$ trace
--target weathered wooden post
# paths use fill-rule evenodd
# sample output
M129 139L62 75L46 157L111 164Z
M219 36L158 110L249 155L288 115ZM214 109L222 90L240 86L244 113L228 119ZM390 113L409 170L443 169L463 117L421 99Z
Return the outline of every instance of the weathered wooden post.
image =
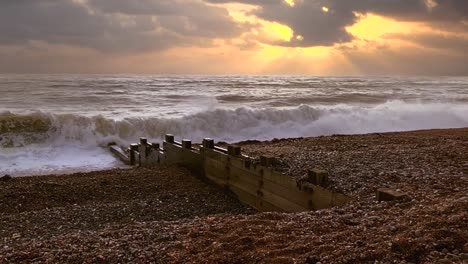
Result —
M174 143L174 135L170 134L166 134L165 137L165 141L168 143Z
M143 137L141 137L140 140L139 149L140 159L139 164L140 162L140 166L142 166L146 164L148 153L149 155L149 149L150 151L148 144L147 138Z
M233 145L229 145L228 148L228 155L235 156L240 156L241 154L241 148L238 146Z
M159 151L160 147L160 144L158 143L151 143L151 149L154 151Z
M309 180L312 184L319 185L323 186L327 184L328 180L328 172L326 171L315 168L308 171L308 176Z
M183 139L182 142L182 147L186 149L190 149L192 148L192 144L191 140L185 139Z
M138 150L139 147L138 144L131 144L130 147L130 164L132 165L136 165L136 157Z
M214 149L215 146L214 141L214 140L210 138L206 138L204 139L203 140L203 147L209 149Z

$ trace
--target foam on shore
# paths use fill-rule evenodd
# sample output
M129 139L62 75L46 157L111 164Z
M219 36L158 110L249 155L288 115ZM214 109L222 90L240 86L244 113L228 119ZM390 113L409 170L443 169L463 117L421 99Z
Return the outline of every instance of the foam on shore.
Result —
M200 142L202 138L210 137L218 141L236 142L249 139L266 140L278 138L305 137L338 134L358 134L376 132L405 131L423 129L468 127L468 104L432 103L409 103L398 101L392 101L374 106L360 107L347 105L325 106L303 106L287 108L256 108L218 109L198 113L180 118L130 118L118 120L99 116L89 117L72 114L59 114L39 112L23 115L7 112L0 114L0 174L6 173L15 175L40 174L61 171L89 170L111 168L119 164L106 150L108 143L116 143L123 146L136 141L141 136L146 136L151 141L160 141L167 132L177 136L191 139L195 142Z

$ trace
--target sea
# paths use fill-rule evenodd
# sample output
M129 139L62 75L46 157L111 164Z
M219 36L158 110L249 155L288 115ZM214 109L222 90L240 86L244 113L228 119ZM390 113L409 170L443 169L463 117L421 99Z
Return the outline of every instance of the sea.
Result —
M166 133L174 134L177 139L190 139L194 142L200 142L204 138L212 138L216 141L235 142L246 140L270 140L276 138L310 137L337 134L354 134L425 129L468 127L468 77L364 77L354 76L332 77L298 76L276 76L142 75L18 75L2 74L0 78L0 176L7 174L14 176L56 174L108 169L125 166L112 156L108 149L108 144L118 144L124 147L138 141L140 137L147 137L150 142L161 142Z

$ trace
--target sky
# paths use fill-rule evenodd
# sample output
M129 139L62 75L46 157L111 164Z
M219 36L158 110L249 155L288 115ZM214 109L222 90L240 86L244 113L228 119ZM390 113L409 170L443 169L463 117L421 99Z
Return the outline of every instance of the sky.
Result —
M151 74L295 74L318 75L445 75L468 76L468 0L462 0L16 0L15 0L0 0L0 73L132 73Z

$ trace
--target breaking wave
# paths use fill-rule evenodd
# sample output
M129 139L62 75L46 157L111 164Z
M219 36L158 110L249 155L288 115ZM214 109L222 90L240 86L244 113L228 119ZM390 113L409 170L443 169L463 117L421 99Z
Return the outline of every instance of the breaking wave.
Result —
M3 148L12 147L20 147L32 144L61 144L73 142L86 145L105 146L112 142L123 145L134 142L141 136L145 136L152 140L159 140L168 133L198 141L205 137L211 137L217 140L231 142L249 139L266 140L274 138L299 137L339 134L350 134L395 131L403 131L421 129L462 127L468 126L468 105L439 103L411 104L398 101L393 101L370 107L361 107L345 105L312 107L304 105L293 108L274 109L270 108L265 109L240 108L231 110L225 109L220 109L197 113L179 118L168 119L162 118L130 118L119 120L109 119L102 116L87 117L78 115L56 115L52 113L37 112L29 115L18 115L8 112L0 114L0 143Z
M163 118L130 118L119 120L112 119L101 116L88 117L74 114L58 114L39 112L23 115L7 112L0 113L0 175L6 173L18 176L35 174L64 173L75 171L85 171L123 166L111 156L106 147L110 142L124 146L137 141L140 136L147 136L149 140L159 142L165 134L170 133L180 138L188 138L199 143L205 136L219 141L235 142L249 139L266 140L276 138L299 137L339 134L348 134L442 128L468 127L468 105L442 103L426 104L411 104L398 101L393 101L371 107L360 107L344 105L314 107L305 105L293 108L272 108L262 109L246 108L210 110L178 118L167 119Z

